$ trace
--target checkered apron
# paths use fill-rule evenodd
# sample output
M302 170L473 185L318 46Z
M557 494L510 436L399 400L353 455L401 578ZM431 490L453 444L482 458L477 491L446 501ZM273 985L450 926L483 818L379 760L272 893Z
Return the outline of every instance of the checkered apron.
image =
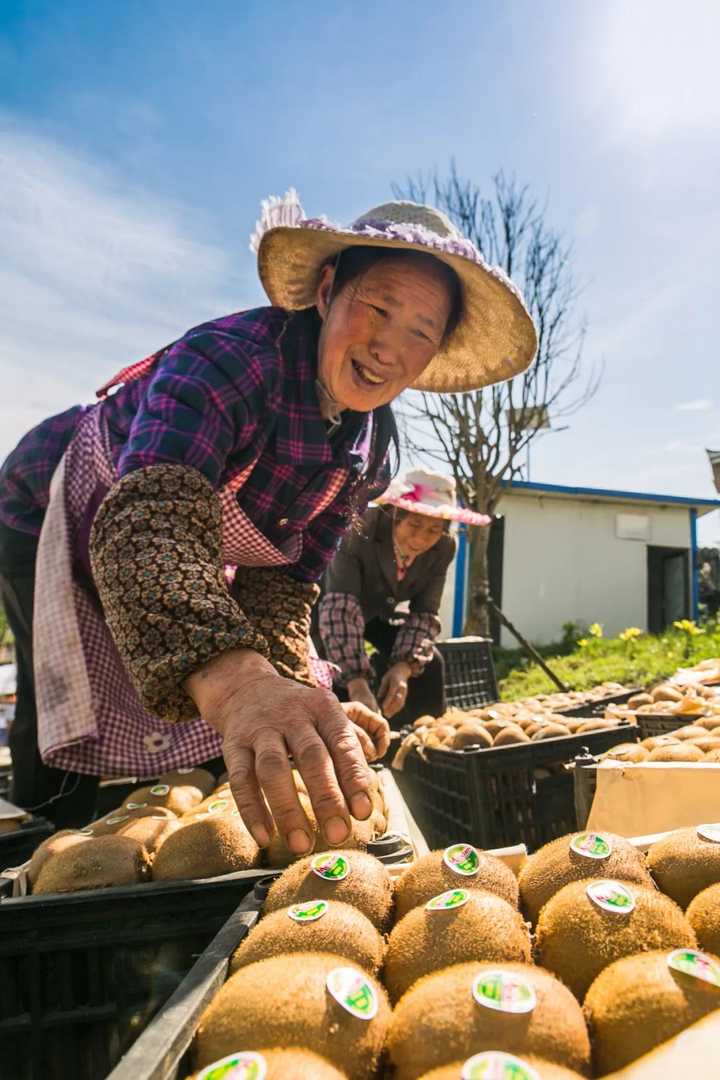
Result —
M117 481L101 403L84 415L53 477L38 548L35 594L40 600L35 606L33 637L39 752L48 765L93 775L153 777L170 770L195 765L221 754L221 736L200 718L169 724L147 713L142 706L106 624L96 596L74 578L73 561L78 527L99 487L108 489ZM223 555L230 580L236 566L282 566L296 562L302 550L302 538L296 534L277 548L259 531L240 508L235 496L254 468L255 460L230 479L218 493L222 509ZM141 377L158 358L160 352L125 370L98 392L102 397L112 385ZM337 495L345 481L345 472L337 469L313 516L322 512ZM310 668L318 684L332 686L329 670L310 647Z

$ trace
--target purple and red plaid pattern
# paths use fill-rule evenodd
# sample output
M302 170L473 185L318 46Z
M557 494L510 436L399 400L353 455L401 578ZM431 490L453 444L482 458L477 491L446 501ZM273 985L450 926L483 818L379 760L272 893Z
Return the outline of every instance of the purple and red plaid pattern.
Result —
M432 660L434 642L442 629L438 616L430 612L410 612L399 630L394 643L390 659L392 664L403 660L411 666L413 676L419 675L426 664Z
M369 414L344 412L342 426L329 437L316 397L318 319L313 311L290 315L283 309L266 307L217 319L196 328L156 356L149 370L144 370L150 358L124 369L123 378L135 377L95 407L102 411L117 476L154 464L181 464L198 469L219 492L251 462L253 469L235 499L253 526L280 551L302 548L301 556L287 571L302 581L317 581L333 555L356 509L362 513L368 498L386 486L382 479L364 477L373 427ZM47 503L50 479L85 409L79 407L39 425L22 440L0 471L0 520L10 527L38 534Z

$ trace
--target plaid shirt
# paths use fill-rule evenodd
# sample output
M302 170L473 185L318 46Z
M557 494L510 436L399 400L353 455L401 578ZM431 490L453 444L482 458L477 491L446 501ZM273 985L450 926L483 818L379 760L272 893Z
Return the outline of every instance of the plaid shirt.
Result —
M301 557L287 572L303 581L316 581L333 555L355 512L363 512L369 498L384 489L385 477L365 477L373 426L367 414L345 411L341 425L330 436L319 409L316 387L318 322L314 309L291 317L283 309L266 307L217 319L193 329L167 349L148 373L126 385L98 406L105 413L113 457L119 477L153 464L182 464L200 471L217 490L244 466L257 461L251 475L238 494L239 505L264 536L277 546L297 532L303 540ZM50 478L73 433L83 408L78 407L40 424L24 438L0 470L0 520L9 527L38 534L47 503ZM325 493L339 472L345 476L339 494L326 505Z

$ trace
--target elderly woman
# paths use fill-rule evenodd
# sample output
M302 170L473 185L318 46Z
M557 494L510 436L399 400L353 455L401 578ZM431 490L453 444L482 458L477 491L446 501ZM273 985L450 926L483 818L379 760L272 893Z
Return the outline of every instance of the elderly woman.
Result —
M457 547L448 530L452 520L477 525L489 525L489 517L457 507L454 480L431 472L416 470L407 473L402 483L393 483L381 500L384 505L367 510L360 527L347 535L324 578L317 622L325 655L336 666L338 694L377 710L379 703L386 718L395 718L395 727L425 714L439 716L446 710L442 659L434 644L441 627L438 615L448 570ZM409 612L402 622L394 619L397 606L408 602ZM364 647L367 640L376 650L372 666ZM379 676L376 695L374 684Z
M346 530L388 480L387 455L396 435L389 403L406 387L459 392L511 377L529 366L535 351L535 331L517 290L436 210L410 203L380 205L345 228L305 218L294 192L266 204L256 237L259 276L273 306L225 316L196 327L104 385L98 405L71 408L29 432L9 457L0 475L0 552L3 595L17 643L21 688L11 736L16 801L28 807L44 803L59 822L64 804L81 793L89 803L95 776L151 776L213 758L222 751L240 812L260 846L268 843L274 819L290 850L300 855L310 848L310 830L291 779L290 754L301 772L327 843L340 844L349 833L349 816L368 818L370 777L358 729L330 691L316 686L308 656L308 626L318 582ZM371 730L383 721L359 718Z

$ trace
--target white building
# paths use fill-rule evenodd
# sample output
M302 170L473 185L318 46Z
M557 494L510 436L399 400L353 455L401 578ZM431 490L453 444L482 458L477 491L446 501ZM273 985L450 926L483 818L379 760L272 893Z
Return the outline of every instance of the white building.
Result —
M697 546L696 524L698 517L720 508L720 501L515 481L502 495L491 540L490 573L492 595L505 614L529 640L543 645L561 639L563 623L602 623L607 636L614 636L629 625L656 632L680 618L697 614L697 577L694 570ZM467 542L461 534L458 555L446 587L441 612L444 635L462 633L467 597ZM500 644L515 647L515 639L503 628Z

